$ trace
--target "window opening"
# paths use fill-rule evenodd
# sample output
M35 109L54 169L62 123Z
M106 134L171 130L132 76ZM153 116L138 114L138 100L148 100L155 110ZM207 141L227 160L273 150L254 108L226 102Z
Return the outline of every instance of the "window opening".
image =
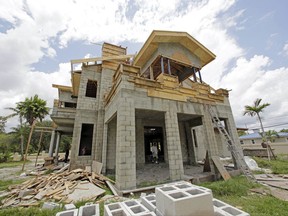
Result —
M79 156L91 155L92 145L93 135L93 131L94 125L92 124L82 124L81 133L80 141L79 152Z
M88 81L86 87L86 95L84 96L89 97L96 98L97 92L97 81L89 80Z

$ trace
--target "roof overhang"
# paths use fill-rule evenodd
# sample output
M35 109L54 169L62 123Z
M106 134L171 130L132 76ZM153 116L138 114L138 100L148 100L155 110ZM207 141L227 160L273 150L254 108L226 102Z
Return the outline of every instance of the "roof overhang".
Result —
M205 66L207 64L215 59L216 55L214 54L198 41L186 32L163 31L155 30L154 30L144 44L139 52L136 56L134 60L134 65L141 67L145 64L156 50L157 50L160 43L178 43L185 47L186 48L200 59L201 63L201 68Z
M70 86L66 86L62 85L52 84L52 87L57 88L60 90L70 92L72 92L72 87Z

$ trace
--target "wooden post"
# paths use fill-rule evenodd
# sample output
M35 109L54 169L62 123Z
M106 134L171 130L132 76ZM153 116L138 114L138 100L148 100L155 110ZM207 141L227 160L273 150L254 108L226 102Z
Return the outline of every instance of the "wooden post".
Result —
M170 64L170 60L168 58L168 72L170 76L171 74L171 69Z
M24 159L22 167L22 171L24 170L25 164L27 157L28 151L32 136L33 132L36 122L36 120L34 120L32 124L32 127L31 127L29 136L26 148Z
M161 73L164 73L164 60L162 56L161 59Z
M35 163L35 167L36 167L39 154L41 150L42 145L41 144L43 134L43 130L42 128L39 141L38 146L38 150Z
M149 67L150 75L150 79L153 80L154 80L154 77L153 70L152 66Z

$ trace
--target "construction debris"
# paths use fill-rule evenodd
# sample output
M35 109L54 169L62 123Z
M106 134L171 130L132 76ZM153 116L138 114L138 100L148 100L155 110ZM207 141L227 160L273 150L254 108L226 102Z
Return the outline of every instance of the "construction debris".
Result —
M8 189L9 191L6 196L1 202L0 208L20 206L30 206L39 205L39 201L51 201L69 203L73 203L80 200L88 200L94 199L105 194L105 190L102 189L107 187L106 181L114 183L113 181L100 174L93 172L89 172L82 169L78 169L70 171L66 170L61 173L52 173L48 175L43 176L39 175L32 179L30 179L21 184L14 186L10 186Z

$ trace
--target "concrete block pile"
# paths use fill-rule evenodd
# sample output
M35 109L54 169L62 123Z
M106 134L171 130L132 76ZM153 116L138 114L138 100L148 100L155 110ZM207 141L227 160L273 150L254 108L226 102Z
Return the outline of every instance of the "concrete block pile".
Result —
M141 195L140 200L135 199L112 203L104 205L104 216L250 216L249 214L222 201L213 198L212 191L209 189L191 184L187 182L182 181L179 182L168 184L162 186L156 187L155 194ZM74 209L73 206L65 206L66 211L59 212L56 216L100 216L99 204L88 203L84 206L82 206L78 209Z
M150 215L165 216L232 216L249 216L249 214L228 204L213 198L211 190L206 188L194 185L184 181L182 182L173 183L158 187L155 190L155 194L150 194L142 197L138 200L132 200L108 204L104 206L104 216L146 216Z
M80 207L79 209L75 209L76 207L74 206L75 208L69 204L65 205L64 208L65 209L70 209L68 210L62 211L57 213L56 216L100 216L99 204L86 203L85 205ZM69 205L71 206L68 206Z

